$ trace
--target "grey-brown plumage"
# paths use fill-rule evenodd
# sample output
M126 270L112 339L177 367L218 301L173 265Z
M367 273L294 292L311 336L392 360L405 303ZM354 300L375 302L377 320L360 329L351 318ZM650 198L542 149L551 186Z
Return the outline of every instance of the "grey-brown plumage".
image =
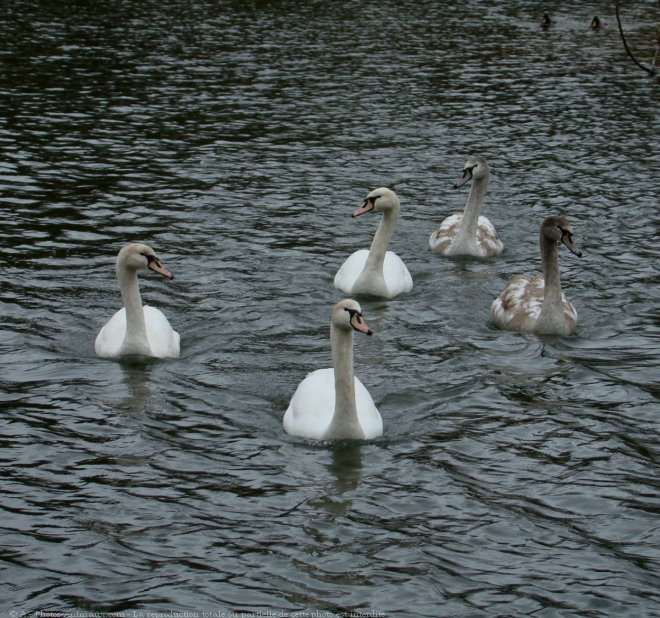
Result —
M573 242L571 226L565 217L553 216L545 219L540 227L540 244L543 269L543 275L530 276L520 275L513 277L491 306L492 319L498 327L507 330L530 332L542 334L570 335L575 331L577 322L577 312L561 289L558 259L558 242L564 244L571 252L581 258L582 253Z

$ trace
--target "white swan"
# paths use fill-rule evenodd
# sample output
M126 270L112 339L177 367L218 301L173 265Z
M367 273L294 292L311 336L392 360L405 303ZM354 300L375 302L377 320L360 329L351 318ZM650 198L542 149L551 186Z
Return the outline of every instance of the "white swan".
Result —
M532 332L542 334L570 335L575 331L577 320L577 312L561 290L558 260L558 242L561 241L571 252L581 258L582 253L573 241L571 226L565 218L560 216L554 216L544 219L540 229L540 243L543 271L543 276L539 275L532 277L521 275L513 277L491 306L492 319L498 327L507 330Z
M470 255L480 257L487 257L500 255L503 250L503 244L493 224L484 216L480 216L480 210L487 188L489 177L489 167L486 159L482 157L475 157L466 160L462 177L455 183L454 188L458 188L472 179L472 185L463 214L453 214L443 220L441 224L430 236L429 245L432 250L443 255Z
M375 234L370 250L357 250L345 261L336 274L334 280L335 287L347 293L359 294L359 293L392 298L401 293L412 291L413 285L412 277L404 263L395 253L387 250L400 210L400 202L395 192L387 188L379 188L369 193L362 206L353 212L352 217L357 217L370 211L383 213L383 217Z
M283 424L285 431L291 435L320 440L343 439L372 439L382 435L383 431L382 419L368 391L353 372L353 330L369 335L373 334L363 319L360 306L355 300L345 299L336 304L332 313L330 335L334 368L320 369L309 374L298 386L284 415Z
M150 306L142 306L136 271L147 268L169 279L173 279L171 273L164 268L156 256L154 250L145 244L131 243L121 249L117 257L116 271L124 304L103 327L96 338L95 345L96 354L101 357L116 358L125 355L141 355L160 358L177 358L180 352L180 336L170 325L167 319L160 310Z

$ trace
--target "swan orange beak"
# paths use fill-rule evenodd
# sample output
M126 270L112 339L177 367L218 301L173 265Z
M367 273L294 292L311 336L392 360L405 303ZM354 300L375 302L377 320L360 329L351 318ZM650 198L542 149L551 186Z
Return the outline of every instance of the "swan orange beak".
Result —
M465 169L462 176L457 180L453 187L455 189L459 188L465 184L467 182L472 179L472 173L471 169Z
M356 313L351 317L350 323L353 329L357 331L365 334L370 336L374 333L368 326L360 314Z
M173 276L166 268L165 269L157 258L154 257L148 261L148 268L154 272L163 276L171 280L173 279Z
M352 217L357 217L368 212L372 211L374 208L374 202L366 198L363 205L357 209L352 213Z

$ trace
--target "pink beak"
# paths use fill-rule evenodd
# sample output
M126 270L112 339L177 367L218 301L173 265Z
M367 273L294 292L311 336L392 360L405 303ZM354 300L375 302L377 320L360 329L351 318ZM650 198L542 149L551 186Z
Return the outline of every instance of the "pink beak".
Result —
M148 264L148 268L153 271L171 280L173 279L173 275L165 268L162 265L158 259L151 259Z
M369 201L370 200L365 200L364 204L352 213L352 217L357 217L373 210L374 206L373 202Z
M373 334L373 332L367 325L363 318L356 313L351 320L351 325L355 331L361 332L369 336Z
M461 178L458 179L454 185L454 189L460 188L462 186L467 182L472 179L472 174L471 170L467 169L466 169L461 177Z

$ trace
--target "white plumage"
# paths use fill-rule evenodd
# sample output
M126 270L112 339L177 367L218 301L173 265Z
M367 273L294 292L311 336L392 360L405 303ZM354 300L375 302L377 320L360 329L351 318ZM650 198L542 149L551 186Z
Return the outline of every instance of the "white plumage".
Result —
M380 212L383 216L369 250L359 250L353 253L342 265L335 276L334 283L335 287L349 294L366 294L388 298L392 298L402 293L411 291L413 287L413 280L405 264L397 254L387 250L400 210L400 202L395 193L388 188L380 188L369 193L362 206L354 211L352 216L356 217L371 211Z
M283 418L283 425L286 432L292 435L318 440L345 439L373 439L383 434L383 422L370 394L360 380L353 374L353 331L371 335L371 331L363 320L360 305L354 300L346 299L334 306L331 322L331 342L333 361L333 368L321 369L311 372L297 387Z
M392 298L402 293L411 291L413 286L412 278L405 264L399 256L393 252L387 251L384 258L382 272L367 272L358 285L361 274L365 273L369 254L368 250L363 249L355 252L347 258L335 275L334 283L335 287L343 291L350 291L350 293L361 293L388 298Z
M308 374L297 388L291 400L283 420L283 426L287 433L301 437L319 440L324 439L334 415L335 409L335 377L334 368L317 369ZM369 392L358 378L354 377L356 408L358 422L363 434L359 439L372 439L383 435L383 424L382 419Z
M108 358L116 358L127 355L140 355L159 358L177 358L180 353L180 336L172 327L162 312L154 307L142 305L137 276L138 270L149 269L169 279L173 278L170 272L162 266L151 247L138 243L131 243L122 248L117 259L116 271L124 304L102 328L95 340L95 351L98 356Z

